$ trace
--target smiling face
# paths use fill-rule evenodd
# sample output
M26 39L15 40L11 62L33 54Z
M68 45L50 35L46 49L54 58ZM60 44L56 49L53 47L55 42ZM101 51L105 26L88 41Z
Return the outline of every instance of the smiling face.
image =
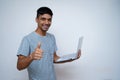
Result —
M38 27L40 30L40 31L44 32L48 31L49 28L51 24L52 20L52 16L48 14L44 14L42 15L38 15L40 16L36 18L36 21L38 25Z

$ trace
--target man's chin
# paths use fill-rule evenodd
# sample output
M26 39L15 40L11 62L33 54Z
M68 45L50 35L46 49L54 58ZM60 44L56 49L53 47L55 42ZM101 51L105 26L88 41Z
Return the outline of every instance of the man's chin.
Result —
M49 30L47 29L43 29L44 32L47 32Z

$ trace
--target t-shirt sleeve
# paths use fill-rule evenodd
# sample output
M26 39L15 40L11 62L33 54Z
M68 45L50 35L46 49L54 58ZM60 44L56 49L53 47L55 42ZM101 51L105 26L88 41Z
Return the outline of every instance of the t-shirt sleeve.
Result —
M24 37L22 40L20 45L18 49L17 56L20 55L28 56L29 54L29 40L28 42L27 37Z
M54 44L54 52L56 52L57 51L57 47L56 40L53 34Z

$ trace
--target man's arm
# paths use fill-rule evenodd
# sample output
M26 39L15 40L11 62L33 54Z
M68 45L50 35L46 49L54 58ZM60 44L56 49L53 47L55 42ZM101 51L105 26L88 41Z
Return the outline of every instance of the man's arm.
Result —
M60 58L56 53L55 51L54 56L54 63L56 63L56 61Z
M61 63L72 62L74 60L70 59L72 60L68 60L59 62L56 61L60 58L55 52L54 54L54 63Z
M25 57L27 56L19 55L18 58L17 65L17 69L20 70L27 68L29 65L33 60L31 57L32 56Z
M27 57L22 55L18 55L17 68L19 70L21 70L27 68L32 61L34 60L38 60L42 58L43 51L40 47L40 43L38 43L38 45L35 50L34 52L33 52L28 56Z

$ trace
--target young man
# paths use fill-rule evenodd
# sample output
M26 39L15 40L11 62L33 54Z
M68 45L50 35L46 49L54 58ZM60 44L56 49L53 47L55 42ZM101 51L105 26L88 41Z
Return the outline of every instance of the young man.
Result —
M17 68L18 70L22 70L26 68L27 68L29 77L29 80L56 80L54 69L54 65L52 64L56 63L57 59L61 58L58 56L57 56L56 52L57 48L55 39L54 35L53 35L49 33L47 33L48 30L51 24L52 20L53 13L52 13L51 9L50 9L47 7L42 7L38 9L37 12L36 20L37 24L37 29L31 33L24 37L18 50L17 56L18 56ZM66 62L70 62L74 60L70 60L68 61L63 61L63 63ZM78 57L79 58L81 54L81 52L80 51Z

